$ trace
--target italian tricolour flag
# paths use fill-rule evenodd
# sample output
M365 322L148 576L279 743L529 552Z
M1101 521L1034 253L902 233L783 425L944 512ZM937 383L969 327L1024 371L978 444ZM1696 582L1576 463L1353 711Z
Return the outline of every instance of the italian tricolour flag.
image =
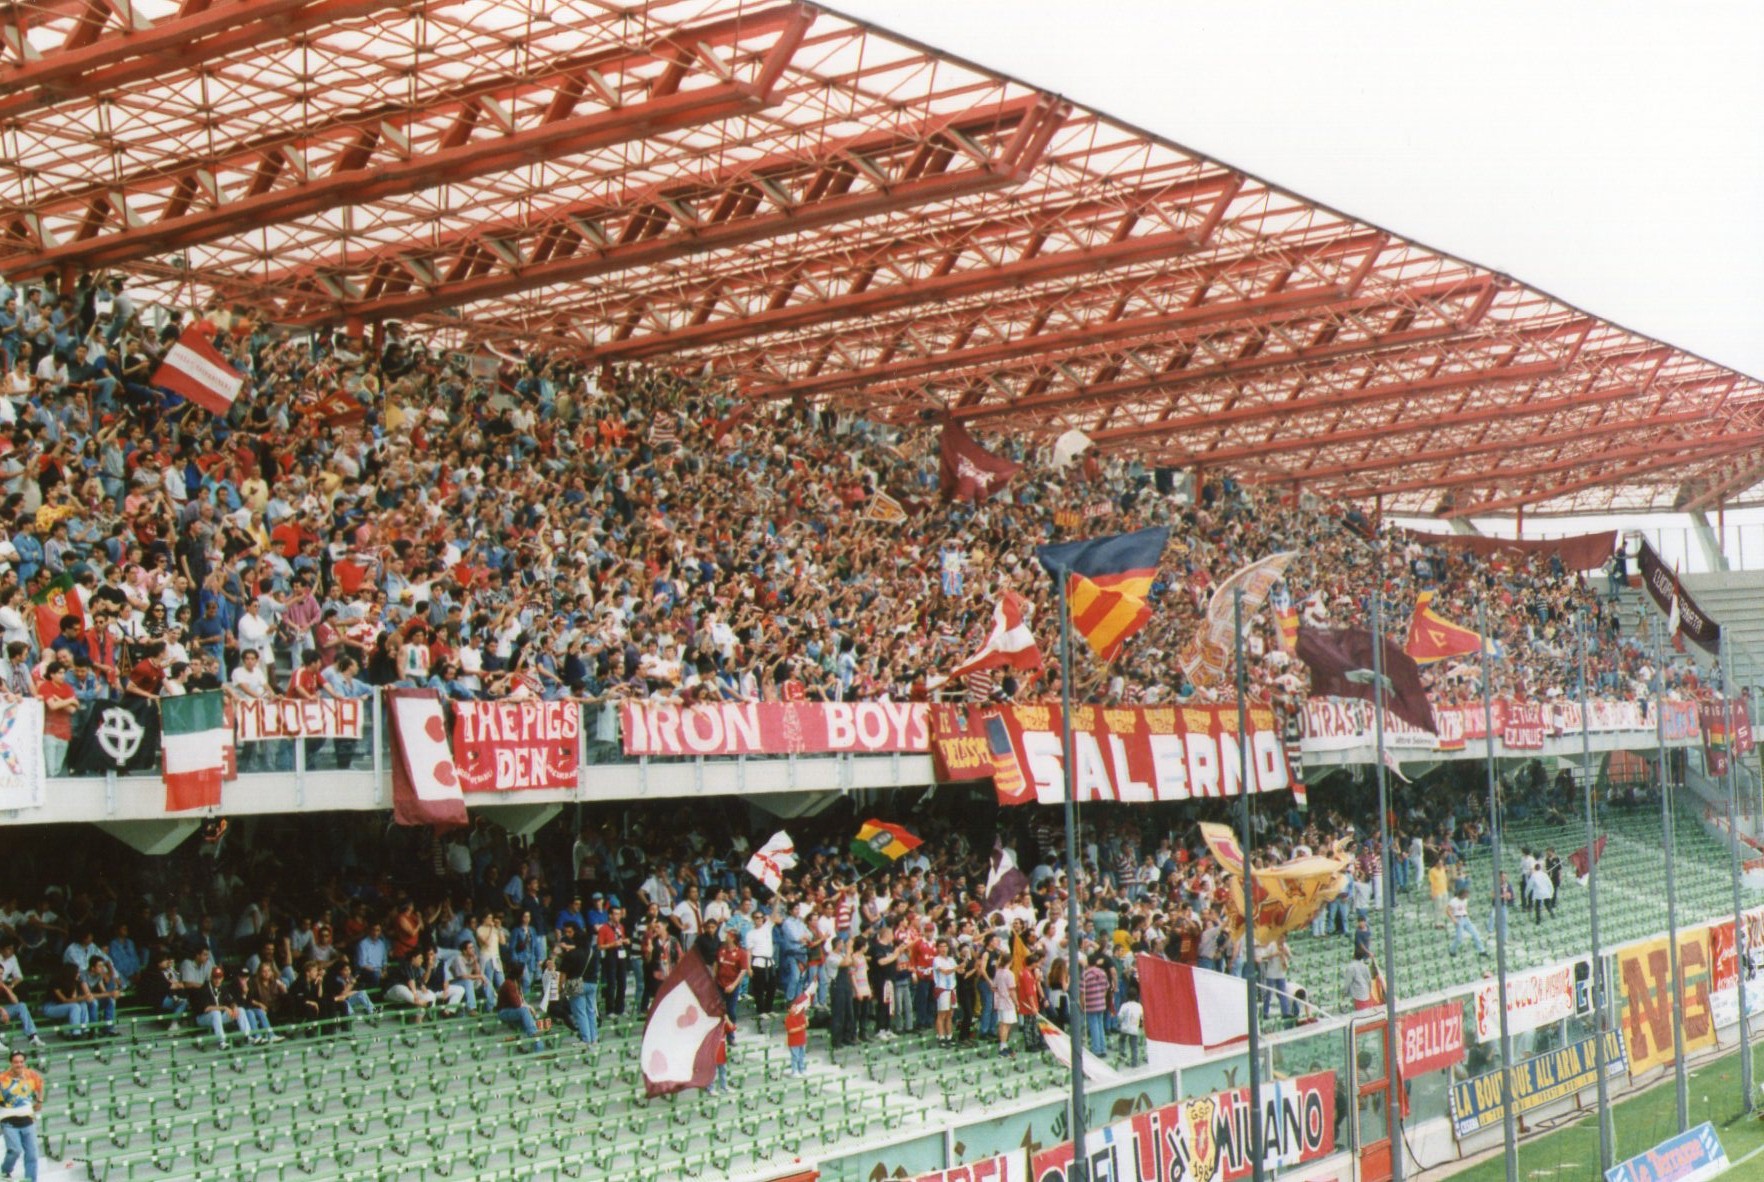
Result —
M166 805L167 812L214 807L220 805L227 738L222 697L219 690L160 698Z

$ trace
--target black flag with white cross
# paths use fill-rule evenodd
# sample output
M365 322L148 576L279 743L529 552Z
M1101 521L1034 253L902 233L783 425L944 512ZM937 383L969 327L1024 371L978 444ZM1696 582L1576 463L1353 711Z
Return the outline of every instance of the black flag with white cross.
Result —
M160 740L160 717L156 701L130 695L119 702L93 702L83 708L75 723L74 734L68 753L68 768L75 773L99 774L110 771L120 772L151 771L159 766Z

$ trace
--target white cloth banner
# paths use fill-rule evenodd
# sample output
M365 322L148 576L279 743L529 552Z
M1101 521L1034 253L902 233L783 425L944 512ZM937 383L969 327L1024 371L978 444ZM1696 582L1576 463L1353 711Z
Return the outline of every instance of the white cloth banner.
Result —
M1509 1035L1513 1036L1572 1017L1588 1008L1591 999L1586 996L1590 979L1590 962L1583 958L1526 973L1509 975L1507 983L1507 1011ZM1478 1043L1499 1039L1500 1034L1499 982L1486 979L1478 985L1474 997L1474 1017Z
M45 708L40 700L31 699L0 704L0 811L40 807L44 804L45 766L43 748Z
M360 739L363 731L364 700L328 698L308 700L281 698L273 699L239 700L234 703L235 734L239 742L303 738L315 739L332 738Z

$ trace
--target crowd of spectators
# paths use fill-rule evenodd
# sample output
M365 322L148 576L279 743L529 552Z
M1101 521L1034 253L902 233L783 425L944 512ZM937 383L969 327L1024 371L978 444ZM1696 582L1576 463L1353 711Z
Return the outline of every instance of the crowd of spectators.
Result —
M0 688L48 699L53 773L79 707L102 698L220 686L236 696L365 696L374 685L431 685L450 697L909 699L937 693L1034 698L1058 691L1051 592L1032 555L1041 542L1167 524L1173 535L1153 585L1154 620L1108 667L1082 657L1073 679L1081 698L1133 702L1204 699L1226 691L1189 685L1175 661L1219 579L1276 549L1297 551L1282 591L1309 625L1364 623L1374 593L1392 630L1404 629L1417 591L1432 589L1445 616L1473 626L1481 600L1505 649L1495 688L1514 698L1571 693L1576 662L1569 619L1592 620L1591 661L1599 693L1638 695L1647 663L1594 583L1552 561L1493 563L1370 523L1359 510L1199 472L1168 483L1133 458L1087 456L1061 469L1020 437L989 441L1026 465L1001 496L974 505L937 498L936 422L897 426L796 403L749 403L719 379L632 368L586 368L566 357L441 350L388 324L371 339L292 335L233 305L151 319L120 276L84 277L73 290L0 285L0 340L9 373L0 413L0 642ZM1004 588L1030 597L1049 662L1042 672L943 684L943 673L979 645ZM230 413L217 418L150 385L159 358L184 330L207 334L247 379ZM1304 694L1306 670L1281 647L1267 613L1257 613L1245 635L1255 695L1290 707ZM84 611L41 644L32 602L65 576ZM1473 660L1427 671L1439 700L1474 694L1481 673ZM905 521L878 520L883 496L905 509Z

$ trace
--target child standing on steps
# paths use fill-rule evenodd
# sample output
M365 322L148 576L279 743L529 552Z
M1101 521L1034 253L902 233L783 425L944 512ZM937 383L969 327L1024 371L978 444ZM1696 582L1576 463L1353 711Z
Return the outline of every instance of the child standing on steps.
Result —
M784 1021L784 1026L790 1058L789 1073L800 1077L808 1074L806 1059L806 1048L808 1037L808 1010L813 991L806 990L791 1002Z

